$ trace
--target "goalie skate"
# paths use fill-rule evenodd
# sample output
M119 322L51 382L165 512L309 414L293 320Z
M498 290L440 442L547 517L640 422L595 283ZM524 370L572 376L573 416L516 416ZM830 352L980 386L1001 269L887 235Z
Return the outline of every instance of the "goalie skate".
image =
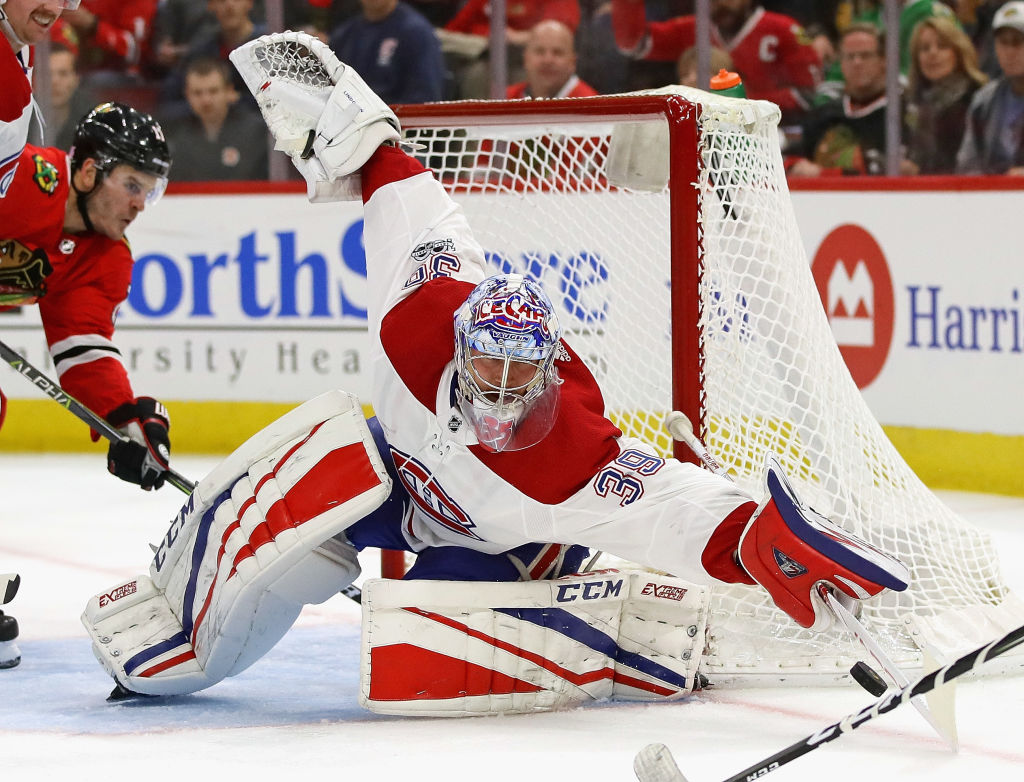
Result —
M369 88L355 70L339 61L329 47L308 34L288 31L259 37L232 51L229 57L255 98L279 149L292 157L300 171L309 179L309 175L300 161L315 157L326 180L336 180L358 171L377 147L388 141L397 141L400 137L398 121L391 109Z

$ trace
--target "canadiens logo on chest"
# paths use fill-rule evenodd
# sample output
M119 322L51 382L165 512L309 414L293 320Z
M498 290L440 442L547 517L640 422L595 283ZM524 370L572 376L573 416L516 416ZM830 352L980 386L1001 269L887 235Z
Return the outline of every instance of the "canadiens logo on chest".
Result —
M413 457L400 451L393 446L389 446L399 477L418 509L433 521L451 532L477 540L483 540L474 531L476 525L469 516L448 494L436 481L426 466Z

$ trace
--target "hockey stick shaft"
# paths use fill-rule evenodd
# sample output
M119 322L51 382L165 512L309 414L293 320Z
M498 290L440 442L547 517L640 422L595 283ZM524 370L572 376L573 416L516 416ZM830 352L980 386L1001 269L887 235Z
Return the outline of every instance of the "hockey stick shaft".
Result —
M725 782L740 782L759 777L859 727L882 714L889 712L917 696L925 694L948 682L972 671L989 660L1003 654L1024 642L1024 625L1011 631L1001 638L961 657L949 665L919 678L915 683L908 685L875 703L782 750L770 757L728 778Z
M988 661L1009 651L1024 642L1024 626L1020 626L1000 638L961 657L949 665L920 677L917 681L797 742L728 778L722 782L747 782L761 777L824 745L915 698L926 694L948 682L973 671ZM686 782L686 778L672 759L671 755L663 745L652 743L639 752L634 765L640 782Z
M65 392L59 385L45 375L23 357L0 340L0 356L17 372L43 391L46 395L112 442L122 442L128 439L106 421ZM168 467L166 474L166 481L186 494L190 494L196 484Z

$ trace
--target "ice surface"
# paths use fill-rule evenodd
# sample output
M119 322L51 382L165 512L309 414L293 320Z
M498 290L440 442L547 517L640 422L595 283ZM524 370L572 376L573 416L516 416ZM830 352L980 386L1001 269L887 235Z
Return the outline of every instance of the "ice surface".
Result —
M381 717L364 711L357 704L359 607L341 596L306 610L291 633L266 657L243 674L197 695L109 704L104 699L113 685L93 658L79 616L88 597L149 567L149 543L159 540L184 497L172 488L146 494L105 474L100 453L90 455L0 455L0 570L22 573L22 589L8 609L21 623L22 665L0 673L0 782L157 779L324 780L507 781L584 779L588 782L632 780L632 756L648 742L663 742L670 747L691 782L717 782L871 702L871 697L857 687L709 690L680 703L652 705L600 704L563 713L450 720ZM941 782L1024 779L1024 677L999 677L966 682L957 687L960 755L952 755L913 709L904 707L769 775L778 780ZM967 494L943 494L946 501L995 536L1009 583L1024 591L1024 500ZM202 477L217 461L209 458L178 458L174 468L191 479Z

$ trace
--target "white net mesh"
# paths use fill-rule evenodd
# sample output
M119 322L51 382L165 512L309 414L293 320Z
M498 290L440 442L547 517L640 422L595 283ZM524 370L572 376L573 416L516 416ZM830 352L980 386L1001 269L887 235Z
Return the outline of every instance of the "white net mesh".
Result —
M282 34L275 36L268 36L252 48L253 59L262 69L268 79L280 79L317 90L333 87L333 82L331 76L320 57L310 49L309 42L302 36Z
M885 437L846 369L821 306L790 205L777 138L777 109L770 104L717 98L701 92L677 90L702 109L688 114L667 104L663 114L633 115L630 106L641 98L599 98L560 103L556 115L541 102L509 108L507 117L460 103L449 119L420 113L402 118L408 140L461 204L496 271L518 271L541 281L552 295L571 344L588 361L602 387L610 414L621 428L671 453L673 444L660 422L685 397L700 411L695 426L717 458L754 497L762 496L761 469L766 451L776 452L803 501L909 564L914 582L905 594L889 593L866 604L862 619L898 664L910 668L921 665L921 645L944 658L967 651L1020 624L1024 608L1003 586L996 554L987 537L953 514L919 481ZM738 586L714 591L706 669L713 680L780 681L797 672L838 680L862 654L840 630L813 636L777 610L762 590ZM683 148L687 123L698 122L700 159L691 163L692 180L663 187L665 150ZM672 331L687 329L678 303L696 297L699 355L680 360ZM622 169L620 158L608 163L609 148L628 139L630 183L644 190L611 186L605 171ZM680 273L680 253L693 244L698 248L694 292ZM685 214L685 198L696 180L699 214ZM588 107L607 106L606 115Z

